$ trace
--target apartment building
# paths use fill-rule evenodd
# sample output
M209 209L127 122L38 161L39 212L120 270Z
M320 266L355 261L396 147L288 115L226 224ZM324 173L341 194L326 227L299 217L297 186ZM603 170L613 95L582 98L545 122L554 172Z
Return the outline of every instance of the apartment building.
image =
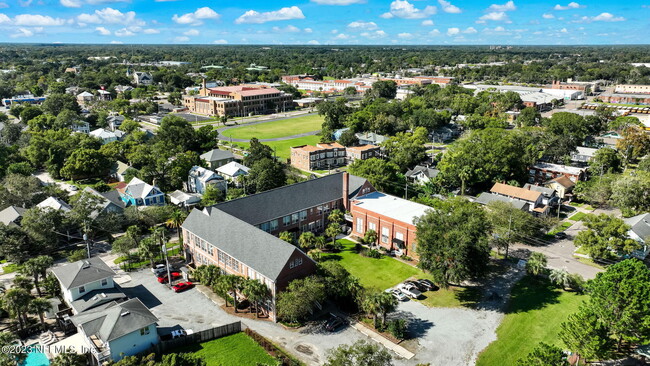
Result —
M347 147L346 150L347 163L349 164L357 160L364 160L372 158L381 156L381 149L379 146L367 144L368 145Z
M540 162L534 165L529 168L529 183L543 184L557 177L566 176L571 182L575 183L585 178L586 168Z
M336 143L320 143L315 146L309 145L304 145L291 147L291 165L299 169L306 170L310 170L330 169L346 165L346 149L343 145Z
M620 84L615 87L614 93L633 94L650 94L650 85L642 85L624 84Z

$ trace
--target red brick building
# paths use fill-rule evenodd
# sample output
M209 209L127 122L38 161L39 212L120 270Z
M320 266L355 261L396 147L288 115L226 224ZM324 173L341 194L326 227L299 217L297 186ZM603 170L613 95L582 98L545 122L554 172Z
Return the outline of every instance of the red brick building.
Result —
M299 169L312 171L313 170L330 169L346 165L346 148L342 145L338 143L320 143L315 146L309 145L304 145L291 147L291 165Z
M349 164L357 160L364 160L369 159L375 157L381 157L381 147L374 145L364 145L362 146L357 146L347 147L346 150L347 163Z

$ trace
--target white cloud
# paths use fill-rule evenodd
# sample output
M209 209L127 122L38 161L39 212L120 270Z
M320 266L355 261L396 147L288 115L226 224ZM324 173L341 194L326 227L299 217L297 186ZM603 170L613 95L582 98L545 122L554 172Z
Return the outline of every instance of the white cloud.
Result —
M423 9L418 9L412 4L405 0L395 0L390 4L390 8L389 12L382 14L381 17L388 19L395 17L407 19L419 19L427 17L431 15L436 14L437 10L436 6L427 6Z
M110 3L129 2L131 1L129 0L86 0L87 3L93 5L98 5Z
M228 44L228 41L224 39L218 39L220 40L216 40L211 43L215 44Z
M448 36L452 36L460 34L460 29L456 27L452 27L447 29L447 34Z
M545 19L554 19L555 17L554 15L549 13L546 13L541 16Z
M34 0L20 0L18 1L20 6L22 7L26 7L30 6L33 1Z
M484 23L487 21L502 21L507 23L511 22L508 16L505 12L490 12L480 17L477 23Z
M365 0L311 0L311 2L322 5L335 5L342 6L354 4L360 4L365 3Z
M476 29L472 27L469 27L465 29L462 33L467 34L473 34L477 33L477 30Z
M34 14L21 14L14 17L13 23L16 25L25 26L60 26L65 24L65 20L60 18L53 18L49 16L46 16Z
M209 7L201 7L203 8L198 8L195 12L189 13L179 16L176 14L173 15L172 20L179 24L186 24L199 25L203 24L203 20L208 19L217 19L221 16Z
M474 34L478 32L475 28L471 27L466 28L465 30L461 30L461 29L456 27L452 27L447 29L447 35L450 36L454 36L462 34Z
M298 28L292 25L288 25L285 27L279 27L275 26L271 28L274 32L293 33L299 33L301 30Z
M191 29L184 32L183 31L183 35L190 36L197 36L201 33L197 30L195 29Z
M0 2L0 9L4 8L8 8L9 6L8 4L4 2Z
M179 42L177 43L184 42L188 42L190 40L189 37L185 36L179 36L174 38L174 42Z
M504 4L493 4L486 10L493 12L500 12L513 11L517 9L516 4L515 6L514 1L509 1Z
M21 28L17 29L17 32L9 36L12 38L31 37L35 34L30 30L26 28Z
M565 28L564 28L559 31L562 33L568 33L568 30Z
M571 2L565 6L558 4L555 5L554 10L565 10L582 8L587 7L576 2Z
M454 5L452 5L450 1L442 0L438 0L439 4L440 4L443 11L447 13L457 14L462 12L462 10L458 7Z
M413 34L405 32L406 33L400 33L397 35L399 38L408 39L413 38Z
M97 10L92 14L83 13L77 16L77 21L80 25L88 23L95 24L120 24L134 26L141 26L145 24L144 20L137 19L134 11L123 13L121 11L111 8L105 8L101 10Z
M123 28L116 31L115 30L115 35L119 37L135 36L134 35L136 34L134 32L126 28Z
M428 33L431 36L438 36L442 33L437 29L434 29Z
M60 4L65 7L72 8L77 8L81 7L81 1L77 0L60 0Z
M336 29L334 29L329 32L332 34L337 34L338 32L338 30Z
M104 27L96 27L95 30L99 32L102 35L106 36L111 35L111 31L107 29Z
M366 32L359 34L362 36L370 39L374 39L383 38L387 36L387 33L382 30L378 30L376 31L370 32Z
M10 23L11 21L11 19L6 15L2 13L0 13L0 24Z
M604 12L597 16L592 18L593 21L598 21L613 22L624 21L627 20L623 17L617 17L610 13Z
M344 39L349 39L349 36L343 33L338 34L335 38L337 39L346 40Z
M143 32L145 34L159 34L160 32L160 30L151 28L147 29L144 29Z
M347 27L351 29L358 30L365 30L370 31L375 30L379 28L376 23L372 22L356 21L349 23Z
M300 8L296 6L286 7L279 9L281 10L260 13L254 10L249 10L235 20L235 24L261 24L266 22L296 19L304 19L305 17Z
M431 20L426 20L422 21L421 25L424 26L433 26L434 24L435 23Z
M113 40L115 41L111 41L110 44L123 44L123 42L121 41Z
M316 40L311 40L306 43L309 45L320 45L320 42Z
M305 28L302 30L306 33L311 33L313 32L312 28Z

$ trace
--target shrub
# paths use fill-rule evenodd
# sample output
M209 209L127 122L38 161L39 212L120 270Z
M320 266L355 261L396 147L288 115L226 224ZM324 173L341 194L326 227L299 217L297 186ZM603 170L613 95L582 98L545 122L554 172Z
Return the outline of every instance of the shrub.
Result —
M382 257L382 253L379 251L375 249L370 249L365 252L366 257L373 258L377 259Z
M573 274L569 274L569 287L573 290L577 292L582 292L584 289L585 282L584 278L580 275L576 273L571 273Z
M99 192L107 192L111 190L111 187L107 184L104 182L99 182L91 186L94 189Z
M74 262L87 258L87 250L85 249L77 249L79 250L74 250L70 251L67 255L67 260L70 262Z
M412 261L412 258L411 257L404 254L400 256L401 259L407 261Z
M363 250L363 246L361 244L357 243L356 243L354 247L354 251L358 254L359 253Z
M388 322L388 330L392 336L393 335L396 338L400 340L404 340L406 333L406 321L403 319L394 319Z

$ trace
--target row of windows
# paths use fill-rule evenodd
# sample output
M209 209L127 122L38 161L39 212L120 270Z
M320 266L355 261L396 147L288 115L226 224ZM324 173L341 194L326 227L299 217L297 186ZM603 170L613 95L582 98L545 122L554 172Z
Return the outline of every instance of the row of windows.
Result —
M389 241L390 229L387 227L381 227L381 239L382 243L388 243ZM361 234L365 234L364 227L364 220L361 218L356 218L356 231ZM394 232L395 239L399 240L404 241L404 234L400 232ZM377 232L377 228L376 223L368 222L368 230L372 230Z
M289 265L290 269L292 269L296 267L301 265L302 263L302 258L300 257L297 258L291 261Z

